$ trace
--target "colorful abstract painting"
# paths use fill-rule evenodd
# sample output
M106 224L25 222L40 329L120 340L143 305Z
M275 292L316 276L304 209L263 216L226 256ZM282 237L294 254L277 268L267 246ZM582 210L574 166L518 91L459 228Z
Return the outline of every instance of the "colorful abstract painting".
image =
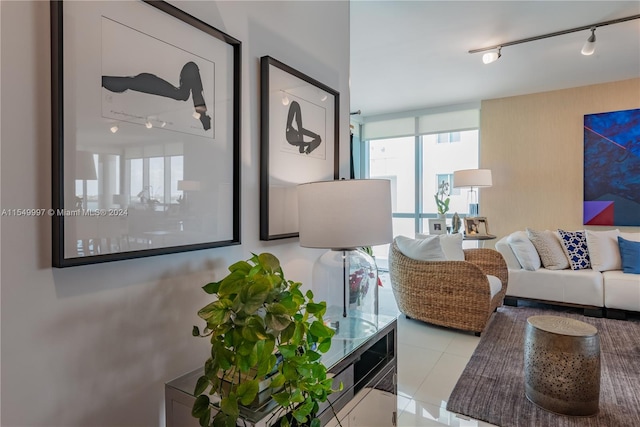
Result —
M584 115L584 211L583 221L584 225L640 226L640 109Z

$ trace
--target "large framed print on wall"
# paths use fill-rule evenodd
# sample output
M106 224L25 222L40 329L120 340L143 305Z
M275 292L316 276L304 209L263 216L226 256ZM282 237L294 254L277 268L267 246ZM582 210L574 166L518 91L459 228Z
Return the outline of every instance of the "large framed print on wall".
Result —
M640 108L620 111L584 115L584 194L583 221L584 225L630 226L640 226Z
M309 182L338 179L339 143L339 93L322 83L269 56L263 56L261 60L261 155L260 210L260 240L271 240L298 237L297 185Z
M240 86L241 42L163 1L92 2L52 1L51 5L52 57L52 173L53 266L63 267L240 244Z

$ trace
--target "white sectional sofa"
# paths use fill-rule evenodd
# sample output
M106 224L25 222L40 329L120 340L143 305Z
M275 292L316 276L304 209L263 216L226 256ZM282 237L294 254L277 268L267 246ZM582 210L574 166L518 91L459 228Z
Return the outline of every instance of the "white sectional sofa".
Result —
M640 274L624 273L620 265L620 253L613 240L618 235L631 241L640 241L640 233L621 233L616 230L604 232L585 231L589 245L589 251L593 259L592 268L575 270L571 269L571 262L566 262L568 269L564 267L557 248L564 248L558 232L515 231L496 242L496 248L503 256L507 264L509 275L505 303L517 303L518 299L550 302L555 304L580 306L585 308L585 315L602 316L604 308L608 317L624 317L626 311L640 312ZM549 253L540 247L538 238L541 233L546 233L547 241L554 245L552 234L558 240L555 255L556 263L549 259ZM550 267L545 269L545 262Z

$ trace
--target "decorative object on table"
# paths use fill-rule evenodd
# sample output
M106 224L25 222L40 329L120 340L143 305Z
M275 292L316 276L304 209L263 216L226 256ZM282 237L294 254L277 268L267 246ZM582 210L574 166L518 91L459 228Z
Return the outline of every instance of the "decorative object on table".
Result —
M465 234L472 236L485 236L489 235L488 222L485 217L464 217L465 227Z
M492 174L490 169L468 169L466 170L462 170L454 171L454 175L453 180L454 184L454 188L470 188L468 193L469 213L470 216L479 216L479 208L477 188L492 186Z
M263 56L261 60L261 100L260 209L260 240L271 240L298 237L299 231L296 186L301 183L337 179L339 167L339 92L291 67L269 56Z
M640 211L637 207L640 202L640 194L637 188L636 172L640 166L640 109L627 110L584 115L584 190L583 223L587 225L640 226Z
M298 187L300 230L300 245L304 247L331 249L316 262L313 269L313 287L316 294L326 296L328 308L325 317L336 331L336 338L353 339L370 335L376 331L378 311L377 268L374 258L357 248L387 243L392 240L390 182L386 180L338 180L303 184Z
M258 396L261 384L272 388L274 400L282 407L280 426L297 425L319 426L320 422L315 417L319 402L324 402L332 391L332 380L327 378L326 369L319 358L329 349L334 331L324 324L325 302L314 303L312 291L302 292L300 283L286 280L278 259L270 253L263 253L248 260L235 263L229 267L230 274L220 281L207 284L202 288L209 294L214 294L217 300L200 309L197 315L207 322L202 334L197 326L193 326L193 335L208 338L211 343L211 356L204 365L204 373L197 382L194 394L197 396L191 414L200 420L200 426L235 426L239 413L239 405L250 405ZM215 394L221 397L218 411L211 420L210 395ZM271 381L265 383L265 376Z
M462 225L462 221L457 212L455 212L452 219L452 234L460 233L459 232L459 231Z
M450 197L450 187L448 181L443 180L438 186L438 190L434 197L437 206L437 210L440 218L444 218L449 209Z
M165 2L91 2L55 1L50 3L52 70L52 195L53 267L64 267L239 244L240 206L240 115L241 42ZM172 204L169 181L174 187L179 177L170 174L176 166L184 170L184 175L203 182L202 197L193 197L192 233L181 233L178 218L167 221L167 212ZM76 153L88 152L97 158L98 174L82 195L76 193L77 180L84 180L75 162ZM127 194L145 194L144 203L132 197L125 209L113 203L113 195L122 194L126 182ZM79 251L78 242L87 235L91 237L95 249ZM76 208L76 197L88 214L61 215ZM126 240L125 244L111 244L117 240ZM153 234L164 237L151 240ZM117 218L118 228L111 226ZM165 167L171 159L172 167Z
M446 220L444 219L436 218L438 219L430 218L428 219L429 229L429 234L433 235L436 234L446 234L447 230L446 224Z

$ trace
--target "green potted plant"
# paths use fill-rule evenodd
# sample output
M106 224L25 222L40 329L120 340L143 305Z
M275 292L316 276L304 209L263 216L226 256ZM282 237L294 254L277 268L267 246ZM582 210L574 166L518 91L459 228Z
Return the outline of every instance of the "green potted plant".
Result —
M434 196L436 202L438 214L444 219L446 213L449 209L449 204L450 200L449 195L449 183L443 180L439 185L437 193Z
M218 299L199 310L198 315L207 323L202 333L197 326L193 326L193 335L208 338L211 343L211 355L205 363L203 375L198 379L194 393L196 397L191 414L198 419L201 426L234 427L240 414L240 405L250 405L257 398L261 388L267 383L273 398L281 407L280 427L297 426L320 427L320 420L316 417L320 402L324 402L332 391L332 379L327 377L326 367L320 362L321 354L329 350L334 331L325 325L322 318L326 309L326 302L315 303L310 290L303 294L300 283L286 280L278 259L273 254L263 253L230 265L228 275L220 281L207 284L202 288L209 294L215 295ZM220 397L219 410L212 420L209 396L215 394Z

